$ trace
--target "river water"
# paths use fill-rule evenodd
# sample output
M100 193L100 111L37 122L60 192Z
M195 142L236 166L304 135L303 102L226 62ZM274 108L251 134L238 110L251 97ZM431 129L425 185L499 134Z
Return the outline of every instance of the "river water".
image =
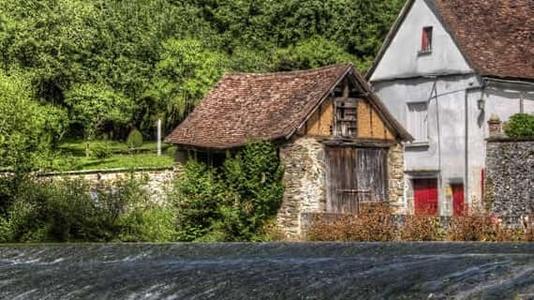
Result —
M79 244L45 245L0 245L0 299L395 299L444 299L448 298L481 299L534 299L534 244L429 243L277 243L253 244L230 243L226 244Z

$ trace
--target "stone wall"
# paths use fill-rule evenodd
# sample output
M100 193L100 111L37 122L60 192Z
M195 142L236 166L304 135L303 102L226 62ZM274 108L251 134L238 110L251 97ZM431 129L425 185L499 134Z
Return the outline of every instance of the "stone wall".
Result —
M278 225L289 239L298 239L302 238L303 223L302 216L311 215L315 213L326 213L327 193L325 147L320 141L312 137L302 137L280 147L280 158L285 171L283 180L285 189L282 205L277 216ZM390 204L394 207L396 212L402 213L404 190L404 165L403 146L397 143L388 150L388 196Z
M496 214L503 218L507 223L517 223L522 216L529 214L534 214L534 139L528 140L512 140L504 138L494 138L487 141L486 160L485 199L486 208L491 212Z
M406 207L404 199L404 187L405 183L404 170L404 146L401 144L396 144L390 148L388 152L388 200L390 204L394 209L396 213L402 214L406 213Z
M322 212L326 211L326 178L325 155L324 145L314 138L307 137L297 138L294 142L285 145L280 148L280 158L285 170L283 179L285 190L282 204L277 217L278 225L284 232L288 239L297 239L301 237L301 222L300 217L301 213L316 212Z
M173 179L180 174L180 169L178 166L174 168L148 169L140 169L132 170L120 169L83 171L55 172L41 174L37 176L44 179L58 180L65 179L82 179L87 181L91 184L107 183L111 183L117 180L124 179L132 175L137 178L146 180L145 188L147 189L152 201L159 203L163 203L166 199L166 193L172 186Z

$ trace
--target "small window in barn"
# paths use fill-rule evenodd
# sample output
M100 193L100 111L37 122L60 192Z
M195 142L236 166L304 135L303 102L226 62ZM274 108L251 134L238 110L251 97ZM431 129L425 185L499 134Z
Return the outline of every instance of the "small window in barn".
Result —
M357 131L356 121L357 107L357 102L353 99L348 99L344 100L335 100L335 109L336 113L335 118L335 135L343 137L352 138L356 137Z
M432 50L432 37L433 27L429 26L428 27L424 27L422 33L421 46L420 53L430 53Z
M428 107L426 102L418 102L416 103L408 103L407 126L409 131L414 138L414 143L428 143L428 121L427 117Z

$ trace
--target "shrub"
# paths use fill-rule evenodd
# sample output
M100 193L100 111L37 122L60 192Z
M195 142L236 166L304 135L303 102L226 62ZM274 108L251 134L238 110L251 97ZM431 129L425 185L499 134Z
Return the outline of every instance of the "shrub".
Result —
M454 217L453 217L448 229L447 235L447 239L453 241L517 241L522 239L522 232L519 230L502 226L498 219L489 215L481 213L475 213L471 215Z
M401 240L410 241L435 241L443 239L445 233L440 223L439 217L430 216L426 215L413 215L411 216L406 216L400 230L400 236Z
M312 223L307 233L308 239L315 241L394 241L396 237L396 227L391 210L386 204L369 205L361 210L360 214L356 215L345 215L337 217L333 220L324 216L317 217Z
M106 144L104 143L97 143L92 145L91 153L92 157L93 157L97 159L104 159L108 158L112 155L112 151L110 147Z
M283 187L281 180L283 172L275 148L271 143L255 142L249 144L233 158L228 158L221 169L214 169L198 162L187 162L183 176L176 182L174 198L178 217L178 235L180 240L191 241L195 240L242 241L264 240L262 229L277 212L280 205L283 193Z
M148 193L141 187L145 182L141 179L132 177L117 180L111 184L101 184L96 187L81 179L69 180L40 181L28 179L24 180L20 185L16 192L11 195L11 204L8 208L6 213L0 221L0 241L19 242L57 242L80 241L92 242L125 240L130 241L168 241L174 238L174 214L169 210L152 205L149 200Z
M513 115L505 125L504 128L506 135L510 137L534 137L534 115L520 113Z
M214 171L205 165L194 161L189 161L184 168L184 173L178 179L175 184L174 197L174 204L177 210L177 223L178 239L184 241L192 241L201 237L209 232L214 221L220 218L220 214L218 210L219 205L223 201L222 192L224 188L216 178Z
M171 242L176 240L177 233L176 230L176 215L173 209L167 207L152 206L148 207L141 207L134 209L130 212L120 217L118 222L120 227L122 228L119 237L120 241L131 242Z
M261 142L251 142L233 158L227 159L223 167L223 177L224 183L231 191L231 198L224 202L225 206L221 211L223 216L224 227L228 234L238 240L252 240L257 238L257 234L270 218L276 215L280 206L284 189L282 183L283 170L280 164L275 147L271 143Z
M177 147L175 146L171 146L169 147L165 150L165 154L170 157L175 158L176 156L177 151Z
M129 149L134 150L132 149L140 148L143 144L143 137L141 133L141 132L136 129L133 129L128 135L126 143Z

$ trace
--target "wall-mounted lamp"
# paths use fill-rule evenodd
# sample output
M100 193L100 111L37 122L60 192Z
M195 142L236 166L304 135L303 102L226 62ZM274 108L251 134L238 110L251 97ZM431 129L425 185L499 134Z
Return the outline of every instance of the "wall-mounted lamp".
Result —
M481 99L477 100L477 106L479 110L484 111L485 107L485 100L483 98L479 98Z

